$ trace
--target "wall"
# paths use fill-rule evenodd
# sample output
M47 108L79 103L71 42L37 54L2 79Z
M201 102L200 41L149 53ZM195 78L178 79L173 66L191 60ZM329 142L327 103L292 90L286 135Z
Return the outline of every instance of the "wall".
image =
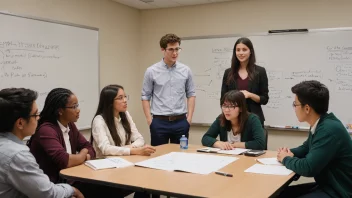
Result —
M141 108L139 104L140 88L140 81L136 81L134 77L139 71L139 61L138 56L140 29L140 11L117 3L110 0L0 0L0 10L22 15L26 15L59 21L95 27L99 28L100 58L100 86L102 89L105 85L115 83L123 85L130 96L130 103L139 105L130 105L129 110L132 115L137 115ZM86 137L90 136L90 130L82 131ZM69 80L79 80L79 75L76 79ZM85 113L83 108L80 113ZM96 92L99 94L97 90L91 90Z

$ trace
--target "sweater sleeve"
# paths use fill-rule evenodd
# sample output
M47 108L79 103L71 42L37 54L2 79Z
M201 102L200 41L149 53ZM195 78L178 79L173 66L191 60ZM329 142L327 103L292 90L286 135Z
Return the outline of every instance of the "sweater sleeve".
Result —
M60 142L59 138L55 129L47 125L40 127L38 131L36 132L39 137L39 140L40 144L45 152L52 161L57 165L60 170L66 168L67 168L68 163L69 159L69 155L66 150Z
M309 140L306 140L301 146L294 148L293 148L289 150L293 153L295 157L301 158L305 157L309 150L307 142Z
M77 150L80 151L85 148L88 150L88 153L91 157L91 159L95 159L96 155L95 151L93 147L85 138L79 131L74 123L71 123L71 129L74 130L75 136L73 137L77 137Z
M265 148L265 143L264 130L262 126L258 117L254 115L251 115L248 120L246 126L246 127L251 128L251 134L254 136L250 137L252 140L245 142L245 145L246 149L264 150ZM247 131L246 128L245 131Z
M217 137L220 133L220 122L218 118L217 118L210 127L207 132L203 135L202 140L202 144L205 146L211 147L217 141Z
M325 132L320 132L321 136L315 137L310 149L306 156L304 158L294 157L285 157L283 160L283 164L289 169L300 175L308 177L314 177L318 174L325 168L327 164L331 163L331 161L334 157L337 151L338 146L335 146L340 144L340 140L336 139L331 133Z
M130 148L117 146L114 145L109 142L108 135L110 132L103 118L99 115L94 118L92 126L92 134L94 141L99 149L103 155L130 155Z

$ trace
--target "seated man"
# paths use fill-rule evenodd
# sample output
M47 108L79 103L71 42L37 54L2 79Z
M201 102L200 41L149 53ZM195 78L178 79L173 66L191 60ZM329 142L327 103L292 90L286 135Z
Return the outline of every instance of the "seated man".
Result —
M30 152L28 147L22 143L24 137L33 135L37 126L37 122L39 118L38 108L35 101L37 98L37 93L28 89L20 89L12 88L10 89L4 89L0 91L0 176L0 197L14 197L18 198L25 197L48 198L48 197L63 198L73 197L83 198L83 196L79 190L67 184L53 184L39 167L34 157Z
M302 197L306 198L317 197L321 198L330 197L352 197L352 141L346 129L341 122L333 113L327 113L329 105L329 92L326 86L317 81L304 81L292 87L291 91L295 94L295 98L293 105L297 117L300 122L306 122L311 126L308 138L302 145L294 149L280 148L277 156L278 160L289 169L302 176L309 177L314 177L316 182L302 185L290 186L281 193L279 197Z

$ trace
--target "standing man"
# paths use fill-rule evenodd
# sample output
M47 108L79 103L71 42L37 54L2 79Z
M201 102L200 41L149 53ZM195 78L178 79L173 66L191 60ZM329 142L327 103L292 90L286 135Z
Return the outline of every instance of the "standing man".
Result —
M182 40L174 34L167 34L161 38L160 43L161 50L163 54L163 59L148 68L145 73L141 97L143 109L151 132L151 145L154 146L170 143L179 143L182 135L188 136L195 105L195 88L191 71L189 67L177 61L178 56L181 51L180 45Z

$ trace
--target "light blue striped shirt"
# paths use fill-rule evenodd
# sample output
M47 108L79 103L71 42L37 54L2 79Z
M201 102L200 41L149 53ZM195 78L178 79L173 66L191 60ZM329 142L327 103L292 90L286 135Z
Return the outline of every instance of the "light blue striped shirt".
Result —
M144 77L143 87L142 89L141 100L151 100L151 113L154 115L178 115L187 113L187 107L186 98L196 96L192 73L189 67L177 61L172 67L168 67L162 59L161 61L149 67L146 71Z

